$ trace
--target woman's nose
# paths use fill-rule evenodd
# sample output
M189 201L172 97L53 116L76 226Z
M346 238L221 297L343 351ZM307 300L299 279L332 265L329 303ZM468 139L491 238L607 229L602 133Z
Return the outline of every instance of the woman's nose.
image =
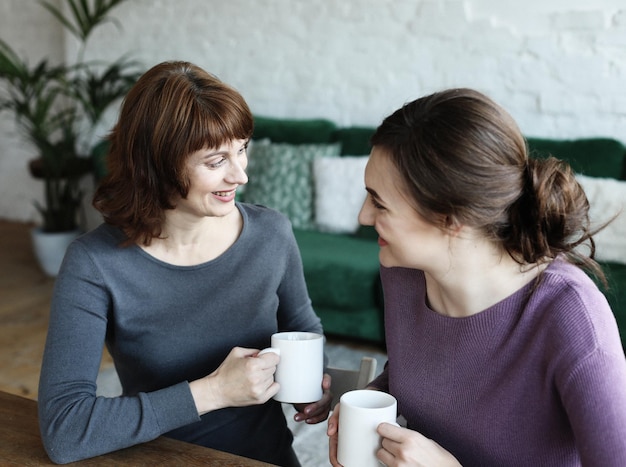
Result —
M361 225L374 225L374 217L372 211L368 202L369 200L369 195L367 196L361 208L358 216L358 220Z
M228 172L229 182L234 183L241 185L248 183L248 177L243 166L239 161L240 160L234 159L230 165L230 168Z

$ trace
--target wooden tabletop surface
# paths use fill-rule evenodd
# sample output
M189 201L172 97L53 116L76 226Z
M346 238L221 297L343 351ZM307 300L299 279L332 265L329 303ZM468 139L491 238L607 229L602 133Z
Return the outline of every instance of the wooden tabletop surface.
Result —
M164 437L105 455L66 465L97 466L171 466L268 467L269 464ZM37 403L33 400L0 391L0 465L33 466L55 466L46 455L41 441L37 416Z

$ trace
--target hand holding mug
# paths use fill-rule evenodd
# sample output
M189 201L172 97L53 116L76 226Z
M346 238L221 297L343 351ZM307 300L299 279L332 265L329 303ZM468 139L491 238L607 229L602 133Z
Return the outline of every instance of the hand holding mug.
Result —
M294 417L294 421L304 421L308 424L314 424L327 420L333 396L330 391L331 379L329 375L324 374L319 384L318 381L323 370L323 336L319 334L303 332L284 332L273 334L272 339L272 346L259 352L259 356L268 353L273 353L281 356L275 379L282 387L274 398L283 402L292 402L297 412ZM319 398L309 400L313 396Z
M392 424L384 423L380 424L377 431L382 438L382 448L378 452L378 457L387 467L394 467L398 465L422 466L461 467L461 465L455 457L434 441L426 437L420 433L409 429L397 427Z
M311 403L322 400L323 392L322 383L323 379L324 341L324 335L308 332L280 332L272 335L270 348L262 350L258 355L264 355L268 353L275 353L281 356L274 377L280 388L274 397L276 401L296 404Z
M396 422L382 422L377 425L376 431L380 438L380 448L372 450L367 446L372 446L377 443L366 442L364 437L360 452L356 451L356 457L345 459L349 454L345 451L342 456L343 467L347 467L353 465L379 465L375 458L389 467L395 467L401 465L428 466L435 465L445 467L460 467L460 464L454 456L432 440L415 431L400 427ZM333 467L342 467L337 457L338 451L341 412L341 402L335 408L328 422L329 450L329 460ZM368 459L358 458L362 454L366 455ZM341 446L344 451L347 447Z
M257 405L264 403L276 394L279 388L273 377L280 358L274 354L264 355L260 358L250 358L257 356L259 350L234 347L218 368L210 375L190 383L190 388L199 413L200 414L226 407Z
M319 423L327 419L330 412L333 396L330 390L331 384L331 380L330 375L324 374L322 382L322 390L323 394L321 400L308 404L304 403L298 404L293 404L297 412L294 417L294 420L298 422L303 421L308 424L314 424Z
M381 438L377 430L381 424L387 423L396 425L397 407L396 399L388 393L372 390L355 390L344 393L329 420L328 432L329 438L329 456L332 464L347 467L379 467L380 465L377 454L381 446Z

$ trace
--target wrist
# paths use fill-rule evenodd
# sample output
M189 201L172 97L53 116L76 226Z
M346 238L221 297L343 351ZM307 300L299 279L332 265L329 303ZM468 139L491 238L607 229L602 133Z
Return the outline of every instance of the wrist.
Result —
M212 374L198 380L193 381L189 383L191 393L199 415L202 415L211 411L226 407L226 405L224 401L215 376Z

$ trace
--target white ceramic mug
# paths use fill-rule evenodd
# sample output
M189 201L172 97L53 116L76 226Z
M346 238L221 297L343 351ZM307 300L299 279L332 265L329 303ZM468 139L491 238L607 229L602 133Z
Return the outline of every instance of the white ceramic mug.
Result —
M275 375L275 381L280 384L280 389L274 397L277 401L289 403L306 403L318 401L322 396L322 387L324 356L324 335L308 332L281 332L271 335L271 348L265 349L260 353L274 352L280 355L280 360Z
M381 446L381 440L376 430L379 424L385 422L396 424L397 412L397 401L393 396L387 393L373 390L354 390L344 393L340 399L340 404L337 459L344 467L378 467L382 465L376 457L376 453Z

